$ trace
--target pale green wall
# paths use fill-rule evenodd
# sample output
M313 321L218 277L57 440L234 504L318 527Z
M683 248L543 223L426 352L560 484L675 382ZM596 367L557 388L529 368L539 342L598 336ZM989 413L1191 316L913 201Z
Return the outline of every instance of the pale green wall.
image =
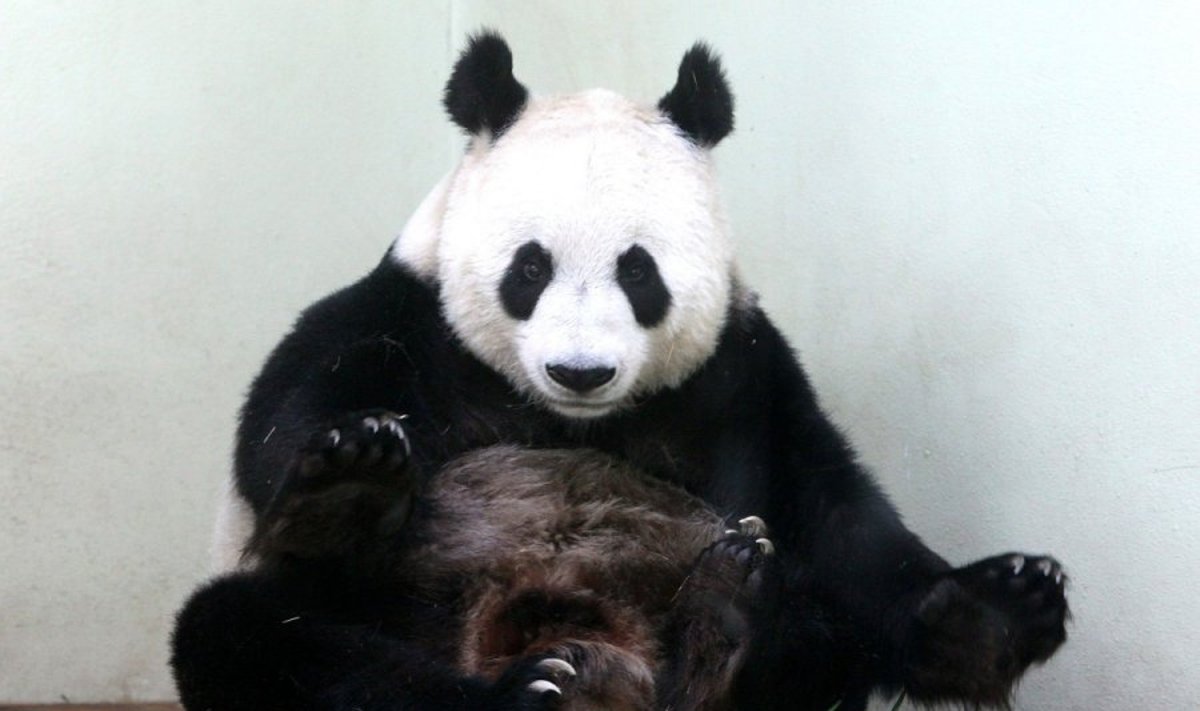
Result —
M174 695L165 664L170 617L207 568L207 551L218 488L227 475L236 407L263 357L303 306L371 268L422 194L446 170L453 144L437 102L449 58L448 9L443 2L413 8L387 3L149 2L0 3L0 478L0 701L160 699Z
M463 34L484 24L502 29L515 49L517 74L536 91L562 91L600 84L651 101L668 89L681 51L701 36L723 52L738 100L738 129L716 152L745 271L802 355L826 403L920 533L956 562L1012 548L1053 551L1069 566L1075 621L1069 646L1021 687L1018 709L1192 708L1200 697L1200 618L1191 607L1200 572L1200 260L1200 7L1193 3L1042 0L1007 3L846 1L797 3L459 2L416 4L177 3L7 4L0 14L0 236L0 388L0 698L158 698L171 693L161 658L170 611L203 569L213 496L226 470L234 408L261 358L301 305L371 266L424 189L447 167L458 140L437 111L438 90Z

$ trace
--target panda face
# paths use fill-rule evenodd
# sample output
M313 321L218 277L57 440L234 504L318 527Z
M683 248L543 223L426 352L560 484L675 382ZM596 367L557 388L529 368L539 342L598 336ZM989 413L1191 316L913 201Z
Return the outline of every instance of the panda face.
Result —
M467 348L523 391L563 415L580 418L600 417L630 403L638 395L678 384L713 353L729 301L732 255L713 182L709 154L691 142L657 111L644 109L610 92L597 91L536 101L495 141L477 139L459 169L443 184L444 194L434 199L439 208L437 243L428 245L423 269L436 271L446 319ZM411 265L423 261L401 251Z
M604 264L591 265L580 260L577 251L558 249L559 258L537 241L529 241L517 249L498 287L498 298L506 314L515 321L511 329L519 371L508 376L562 414L574 417L600 416L625 403L638 385L652 351L652 330L665 320L672 299L650 254L636 243L617 255L609 255Z
M462 162L419 207L392 250L392 257L439 287L444 317L464 346L529 397L568 418L597 418L632 404L639 396L680 384L713 354L731 302L733 253L715 189L709 150L732 126L732 102L716 59L700 44L684 56L677 86L655 107L640 106L609 91L595 90L574 95L531 99L511 75L511 54L496 35L474 37L447 85L445 104L453 119L473 136Z

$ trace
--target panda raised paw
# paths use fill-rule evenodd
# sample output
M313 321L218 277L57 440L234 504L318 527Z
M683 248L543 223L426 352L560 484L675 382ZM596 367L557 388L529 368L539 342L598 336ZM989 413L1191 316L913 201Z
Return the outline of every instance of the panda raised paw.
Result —
M407 466L412 453L411 444L402 424L403 416L382 409L359 412L343 417L314 434L300 453L296 467L297 478L305 485L316 486L332 484L352 478L381 480L401 473Z
M775 553L774 543L764 536L767 532L762 520L755 516L739 521L739 529L728 529L724 537L711 545L699 555L692 577L700 575L716 590L724 590L733 598L746 598L755 596L761 587L765 567Z
M675 598L674 606L664 634L668 651L666 665L669 670L657 690L660 708L697 708L695 701L702 698L721 699L729 694L728 681L734 678L744 660L756 626L755 619L772 608L771 586L766 585L767 574L774 569L775 547L768 537L767 525L756 515L742 519L699 554Z
M726 529L725 535L700 553L681 592L715 607L724 607L731 603L749 604L756 601L761 590L767 565L774 558L775 546L769 538L766 524L758 516L749 516L738 521L737 528Z
M247 548L266 560L282 555L304 558L347 556L369 544L385 540L408 522L417 483L409 465L411 450L399 416L383 410L361 412L345 417L313 435L298 456L286 479L259 519Z

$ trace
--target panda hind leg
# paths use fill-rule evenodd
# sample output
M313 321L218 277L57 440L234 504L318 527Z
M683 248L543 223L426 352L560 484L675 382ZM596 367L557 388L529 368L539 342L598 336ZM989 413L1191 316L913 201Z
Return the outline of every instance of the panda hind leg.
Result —
M1046 660L1066 639L1066 623L1070 615L1065 593L1067 580L1061 565L1054 558L1007 552L948 572L918 602L908 633L904 673L910 697L923 702L960 701L1004 707L1009 701L1014 685L1029 666Z
M346 600L317 581L252 571L232 574L207 583L194 594L178 614L171 642L171 665L183 707L189 711L219 709L226 711L371 711L400 708L421 711L491 711L487 702L495 697L484 681L458 673L439 645L415 642L418 632L399 634L371 611L348 616ZM411 610L411 616L425 620L430 628L449 623L444 610L435 605L422 605Z
M726 531L725 535L700 553L689 575L680 589L664 635L664 649L669 650L656 680L658 707L682 711L712 711L728 708L734 680L747 656L754 616L765 607L775 550L762 519L752 516L741 520L737 528Z

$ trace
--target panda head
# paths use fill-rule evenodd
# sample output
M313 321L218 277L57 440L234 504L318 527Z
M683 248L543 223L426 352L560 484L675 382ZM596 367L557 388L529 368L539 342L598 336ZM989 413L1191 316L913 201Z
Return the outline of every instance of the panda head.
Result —
M679 67L677 84L654 106L639 105L604 89L563 96L531 97L513 75L510 50L497 34L476 35L455 65L443 101L452 119L472 137L464 158L419 207L393 248L392 257L439 288L444 315L457 336L475 356L502 374L521 391L566 418L601 417L632 403L637 397L680 384L714 353L735 287L732 248L717 195L709 150L733 129L732 98L717 58L701 43L686 53Z

